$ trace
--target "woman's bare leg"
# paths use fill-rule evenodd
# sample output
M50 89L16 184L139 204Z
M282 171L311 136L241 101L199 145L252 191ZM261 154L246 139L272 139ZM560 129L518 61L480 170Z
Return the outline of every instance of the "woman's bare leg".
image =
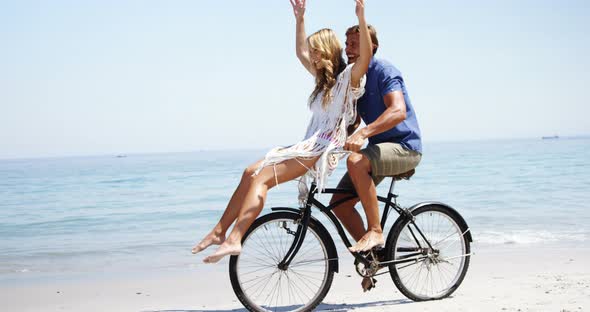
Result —
M225 235L228 229L238 216L241 205L241 200L245 197L248 190L250 188L251 178L255 171L263 160L260 160L246 168L239 183L230 200L220 220L208 235L203 238L200 243L196 244L192 249L192 253L195 254L205 249L211 245L221 245L225 240Z
M316 157L310 160L298 160L294 159L288 160L276 165L273 171L273 166L266 167L256 176L251 177L248 190L242 200L236 223L230 234L214 254L203 259L205 263L215 263L227 255L235 255L241 253L241 241L244 234L262 210L268 190L276 185L278 179L278 184L292 180L305 174L315 163L319 157ZM275 169L276 171L276 180L275 177Z

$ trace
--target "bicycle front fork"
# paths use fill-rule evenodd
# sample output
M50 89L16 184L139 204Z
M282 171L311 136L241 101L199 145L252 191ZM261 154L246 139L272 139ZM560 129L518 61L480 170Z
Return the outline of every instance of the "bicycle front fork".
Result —
M312 183L311 187L308 194L308 198L305 207L301 209L301 218L299 224L295 233L295 237L290 247L282 261L278 264L278 268L284 271L287 270L290 264L297 253L301 247L305 238L309 224L311 216L311 207L310 203L312 202L313 195L316 189L315 183Z

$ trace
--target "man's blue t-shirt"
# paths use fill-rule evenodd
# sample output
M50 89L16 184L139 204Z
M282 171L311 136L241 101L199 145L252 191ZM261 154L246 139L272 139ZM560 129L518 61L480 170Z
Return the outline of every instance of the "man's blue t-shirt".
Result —
M400 71L387 61L379 59L373 58L370 63L366 77L365 93L357 102L357 111L366 125L375 121L386 109L383 98L386 94L395 91L402 91L404 96L406 108L406 119L393 128L384 132L369 138L369 144L376 144L384 142L389 142L398 143L407 149L422 153L421 135L415 113L409 97L402 77Z

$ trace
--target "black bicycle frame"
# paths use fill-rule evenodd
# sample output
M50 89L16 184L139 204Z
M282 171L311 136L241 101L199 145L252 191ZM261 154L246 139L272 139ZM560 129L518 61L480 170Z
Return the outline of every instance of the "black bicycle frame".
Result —
M317 185L312 182L308 195L305 207L300 208L301 220L295 235L294 241L284 258L279 264L279 268L285 270L289 265L299 250L305 238L311 215L311 210L313 206L319 209L330 219L336 228L339 235L347 248L352 246L346 234L342 225L331 210L343 203L349 200L357 197L356 191L352 189L326 188L323 193L329 194L346 194L350 195L326 206L315 198L317 191ZM401 215L405 215L408 213L405 210L398 206L396 201L397 195L393 194L392 191L394 181L392 181L392 186L389 191L387 197L377 196L378 201L385 203L383 214L381 220L381 227L384 228L388 217L390 208L392 208ZM369 261L358 253L352 253L356 260L366 265L369 265ZM417 229L420 233L423 236L419 229Z

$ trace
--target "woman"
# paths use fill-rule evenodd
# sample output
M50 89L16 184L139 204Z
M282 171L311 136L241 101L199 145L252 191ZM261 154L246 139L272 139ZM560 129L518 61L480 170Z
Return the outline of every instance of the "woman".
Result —
M212 245L220 245L216 252L204 259L204 263L215 263L227 255L236 255L240 253L242 237L262 210L268 190L281 183L306 175L312 175L321 191L324 187L326 178L337 164L338 158L333 152L342 148L347 138L346 128L355 121L355 101L364 93L364 76L368 68L372 52L372 46L364 15L364 0L356 0L355 11L359 21L360 31L360 56L354 64L347 66L342 56L342 46L332 30L323 29L306 38L304 24L305 0L290 0L296 20L296 53L303 66L315 77L316 86L309 99L311 110L313 114L304 140L292 146L273 149L261 160L249 166L244 172L238 186L230 200L224 213L219 222L209 234L191 250L197 253ZM225 233L235 220L235 225L227 239Z

